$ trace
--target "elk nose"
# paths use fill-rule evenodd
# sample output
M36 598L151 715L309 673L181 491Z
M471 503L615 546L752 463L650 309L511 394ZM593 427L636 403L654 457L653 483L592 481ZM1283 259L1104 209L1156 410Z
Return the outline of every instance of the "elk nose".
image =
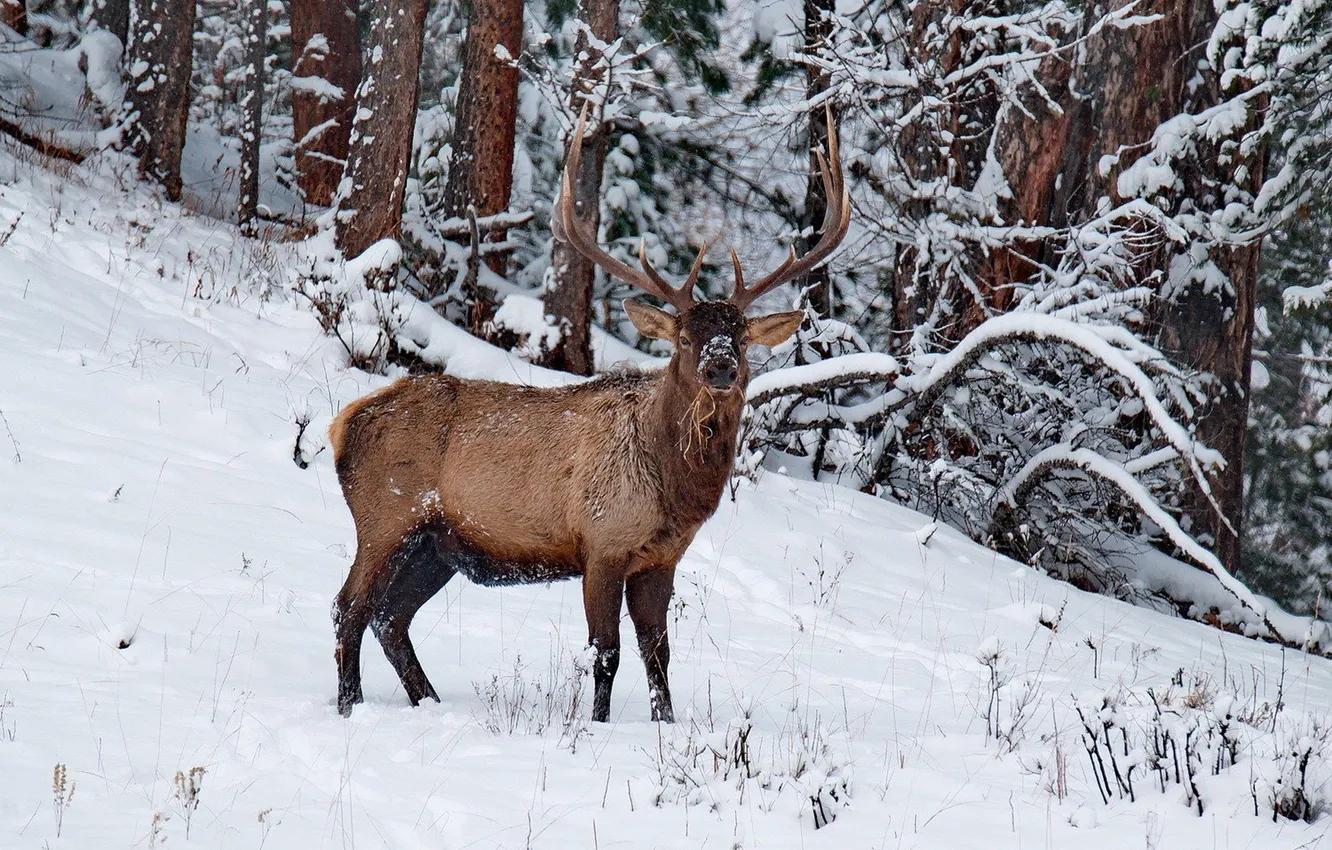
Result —
M728 389L734 384L737 377L737 368L735 363L730 361L712 361L705 367L705 377L707 382L712 388L721 389Z

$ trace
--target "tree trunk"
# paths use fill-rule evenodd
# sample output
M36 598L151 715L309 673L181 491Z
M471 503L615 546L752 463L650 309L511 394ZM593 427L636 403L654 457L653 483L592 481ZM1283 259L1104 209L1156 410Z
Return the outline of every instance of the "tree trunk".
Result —
M330 206L346 166L351 129L356 109L355 91L361 76L361 59L355 0L291 0L290 9L293 48L299 51L294 70L292 103L297 185L306 202L320 206Z
M356 112L352 127L346 176L337 195L336 244L346 257L355 257L379 240L398 237L419 92L418 73L422 48L427 0L372 0L368 64L356 93Z
M163 186L168 200L179 200L182 188L180 168L188 115L195 12L195 0L137 0L128 65L132 74L127 94L129 109L127 144L138 158L140 177L152 180Z
M512 62L520 55L523 19L523 0L472 0L470 8L459 86L451 160L443 200L444 215L463 218L472 205L480 218L506 210L511 192L517 110L518 71ZM493 256L487 259L496 272L503 272L503 257ZM504 232L492 232L491 241L502 241ZM502 59L496 55L497 48L508 55Z
M90 19L100 28L114 34L120 41L123 47L127 47L130 17L130 0L94 0Z
M962 77L953 82L948 78L993 51L991 43L957 24L968 18L1005 14L997 0L951 0L947 3L918 1L908 5L904 24L909 30L910 60L926 85L917 97L922 101L927 97L949 105L937 117L953 139L945 149L913 122L903 129L899 154L909 178L923 187L945 181L971 189L986 163L988 131L996 117L1000 99L989 77ZM915 244L898 245L892 281L892 351L906 351L916 329L931 323L939 341L958 341L974 326L965 312L969 309L982 316L994 305L986 304L983 309L974 303L977 293L981 299L1006 298L1004 291L967 290L955 280L945 281L952 290L945 292L942 276L923 266L933 260L922 256ZM903 215L924 221L934 208L936 199L927 196L907 198ZM947 40L936 47L936 32L948 32Z
M0 0L0 23L6 25L21 35L26 35L28 30L27 23L26 0Z
M591 320L595 265L580 255L567 243L556 241L552 249L552 279L547 282L543 296L544 313L560 326L559 342L542 360L542 365L581 375L590 375L595 370L591 345ZM592 128L584 138L583 152L574 181L574 208L580 219L590 221L593 232L598 228L602 173L607 147L607 128L600 123L597 93L604 97L609 87L609 68L603 63L601 51L589 45L586 30L579 30L574 53L578 57L570 103L576 115L587 99L592 98ZM617 37L619 0L579 0L578 16L598 41L611 42Z
M247 55L243 99L241 103L243 115L240 168L238 182L238 221L242 234L253 237L257 234L259 178L259 158L262 124L262 108L264 89L264 67L266 51L266 31L265 16L268 0L248 0L244 24L243 40Z
M820 227L827 210L827 202L815 150L827 150L828 130L824 109L811 108L808 115L809 165L804 210L800 222L802 235L796 241L797 252L802 255L810 250L818 241L822 233ZM830 48L836 0L804 0L805 52ZM828 267L825 263L793 282L800 289L810 288L810 306L820 317L831 318L838 309L837 300ZM806 99L811 102L828 90L830 74L814 64L806 64Z
M1180 57L1200 55L1218 20L1212 3L1204 1L1154 0L1134 13L1161 16L1157 21L1124 29L1109 27L1087 41L1075 81L1070 85L1070 69L1063 60L1046 59L1038 72L1048 92L1058 93L1060 110L1032 103L1032 118L1014 110L997 132L996 149L1014 196L1004 207L1005 221L1059 227L1091 218L1103 196L1121 204L1117 177L1144 152L1160 123L1185 111L1194 112L1223 100L1215 69L1200 74L1195 61L1180 61ZM1194 535L1211 536L1213 550L1231 573L1240 571L1239 531L1243 512L1243 459L1259 250L1257 245L1213 249L1209 259L1229 279L1230 291L1217 291L1210 280L1187 270L1193 263L1175 264L1175 251L1164 238L1134 256L1135 280L1162 280L1163 310L1158 318L1161 347L1177 363L1216 376L1220 395L1195 412L1198 439L1222 453L1228 466L1210 482L1221 516L1201 489L1194 486L1184 501ZM1061 240L1048 242L1019 242L991 251L978 276L988 292L1007 293L1009 283L1027 278L1034 270L1033 261L1057 265ZM1250 191L1256 191L1262 180L1262 156L1237 157L1223 170L1213 150L1178 166L1176 172L1183 185L1177 198L1202 198L1234 179L1237 168L1247 168ZM1108 154L1119 158L1103 175L1098 166ZM1098 7L1087 7L1087 25L1104 12ZM974 327L984 317L970 312L964 327ZM1181 280L1172 279L1176 265L1186 267Z

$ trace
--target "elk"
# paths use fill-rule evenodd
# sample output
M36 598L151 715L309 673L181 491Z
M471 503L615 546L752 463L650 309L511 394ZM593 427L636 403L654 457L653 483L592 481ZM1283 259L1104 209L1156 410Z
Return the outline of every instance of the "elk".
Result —
M640 334L673 342L674 354L660 372L617 372L566 387L536 388L435 374L403 378L346 406L329 428L337 473L358 535L355 559L334 605L339 712L346 717L362 698L359 647L369 625L413 704L438 696L420 665L408 632L415 613L458 572L481 586L541 582L581 576L594 684L593 721L608 721L612 683L619 665L621 608L626 600L646 670L652 720L671 722L674 716L668 681L667 615L676 567L703 522L715 512L731 470L749 371L745 354L750 343L772 346L790 337L803 318L799 310L746 318L745 309L760 295L807 272L828 257L847 233L850 202L842 175L835 128L829 123L828 156L817 153L828 205L819 242L800 259L793 249L781 266L748 287L733 249L734 293L725 301L696 301L692 295L707 246L701 248L684 284L672 287L649 263L640 242L640 271L608 254L573 210L573 186L587 114L585 108L570 144L552 230L600 268L674 307L674 314L630 298L623 306Z

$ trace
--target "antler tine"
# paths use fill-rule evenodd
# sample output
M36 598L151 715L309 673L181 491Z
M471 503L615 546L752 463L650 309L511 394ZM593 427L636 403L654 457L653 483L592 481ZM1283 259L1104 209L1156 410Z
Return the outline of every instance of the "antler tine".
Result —
M574 208L574 182L579 163L589 104L585 102L570 144L561 181L561 189L552 221L552 230L557 238L566 241L581 255L599 266L609 274L619 278L642 290L667 302L683 313L692 305L692 277L688 286L679 288L670 286L646 260L645 243L640 243L640 261L644 269L637 270L610 255L597 244L595 234L577 218Z
M706 252L710 244L705 241L701 245L684 283L681 288L688 292L692 293L693 288L696 283L704 262Z
M842 170L839 141L830 105L826 104L825 111L828 129L828 154L826 159L822 151L815 150L827 205L821 228L822 234L818 243L804 256L797 258L793 247L786 260L774 270L750 287L745 287L737 270L736 288L730 300L742 310L767 291L813 269L835 250L847 233L850 221L850 201Z
M684 313L694 302L692 292L697 270L702 264L702 250L686 283L678 287L673 286L666 281L647 259L645 238L640 238L639 259L643 270L661 292L649 290L649 293L661 298L676 308L677 312Z

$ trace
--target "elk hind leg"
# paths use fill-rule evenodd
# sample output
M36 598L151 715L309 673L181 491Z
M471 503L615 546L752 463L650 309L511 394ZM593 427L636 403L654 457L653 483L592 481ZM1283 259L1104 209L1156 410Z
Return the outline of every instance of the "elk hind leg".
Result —
M670 657L667 629L668 610L673 587L675 567L652 567L629 575L626 585L626 598L630 616L634 625L641 655L643 659L650 695L651 717L653 721L674 722L674 714L668 679L668 669Z
M432 536L424 531L409 536L395 553L390 563L389 580L378 600L370 624L387 658L400 678L409 701L414 707L427 697L439 702L439 697L422 668L409 635L410 626L417 611L453 577L455 569L438 549Z
M335 633L335 661L338 673L338 712L345 717L350 716L353 706L363 701L361 678L360 659L363 634L374 613L374 600L378 594L376 585L380 583L384 557L372 548L363 545L358 548L358 553L347 578L335 600L332 613Z

